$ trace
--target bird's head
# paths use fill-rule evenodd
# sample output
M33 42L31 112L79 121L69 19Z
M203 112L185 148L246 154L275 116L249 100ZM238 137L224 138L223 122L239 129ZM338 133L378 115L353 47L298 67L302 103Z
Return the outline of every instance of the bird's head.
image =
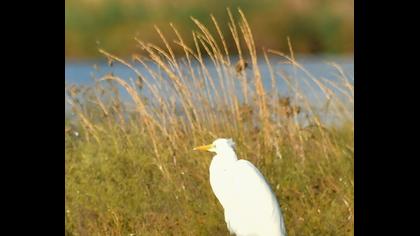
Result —
M220 138L218 139L216 139L212 144L195 147L193 150L197 150L213 152L219 154L224 152L233 150L235 146L235 144L232 139Z

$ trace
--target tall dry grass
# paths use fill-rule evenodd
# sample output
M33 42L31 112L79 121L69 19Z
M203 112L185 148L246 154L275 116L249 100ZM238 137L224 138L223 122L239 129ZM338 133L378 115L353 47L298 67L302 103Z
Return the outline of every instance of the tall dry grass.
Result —
M111 63L120 63L133 71L138 78L129 80L110 74L97 79L94 87L71 85L66 86L66 99L77 119L66 119L66 235L228 235L224 222L222 209L213 195L208 182L208 167L212 156L193 152L191 147L211 142L218 137L231 137L236 141L238 157L252 161L263 173L276 193L284 213L288 235L351 235L353 231L353 84L339 66L332 64L338 79L333 81L315 77L295 59L290 41L288 54L273 50L256 48L251 28L242 10L235 15L228 9L230 35L224 35L217 20L211 15L213 26L207 26L192 17L197 29L192 32L194 44L188 46L174 25L170 24L175 38L170 41L158 27L155 28L165 47L135 39L143 54L133 56L132 61L122 59L103 49L99 50ZM305 73L299 79L280 70L274 65L280 61L292 65L295 70ZM292 96L281 95L276 87L281 80L286 84ZM269 77L264 77L259 67L261 59L269 67ZM128 104L121 99L120 87L127 92L132 102ZM237 51L230 51L226 41L226 37L232 37ZM332 124L324 121L323 117L331 115L340 122ZM184 57L175 57L173 47L181 47ZM237 62L247 62L247 68L237 66ZM263 81L270 81L271 88L265 87ZM209 63L214 65L215 71L209 71ZM232 61L232 55L238 55L238 61ZM309 92L302 89L302 84L310 88ZM145 69L140 71L136 64Z

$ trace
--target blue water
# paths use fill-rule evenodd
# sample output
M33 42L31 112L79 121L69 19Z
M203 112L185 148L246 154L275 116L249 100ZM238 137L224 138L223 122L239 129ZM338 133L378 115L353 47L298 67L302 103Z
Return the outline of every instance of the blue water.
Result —
M96 79L110 73L123 79L131 84L130 79L136 80L137 76L135 72L123 65L115 62L111 68L106 61L66 61L65 68L65 80L66 84L93 85ZM346 80L353 84L354 78L354 60L352 56L349 57L298 57L298 61L314 78L335 81L339 80L340 75L338 71L327 63L334 63L340 66L344 72ZM315 93L321 91L314 82L309 79L307 74L289 64L285 64L285 59L281 60L278 58L270 58L270 62L276 74L276 90L283 96L293 96L294 95L287 85L284 79L284 74L291 78L290 82L299 86L302 91L307 94L308 97L315 102L323 102L315 99L320 97ZM267 91L271 91L271 78L268 66L264 60L258 62L264 87ZM216 88L220 88L217 71L211 61L207 59L206 64L210 75L215 83ZM169 87L171 86L167 77L165 83L156 84L161 89L163 95L171 96ZM142 66L138 62L135 68L149 81L156 83ZM122 99L128 102L132 101L126 91L121 87L120 92ZM146 86L141 90L141 94L146 97L152 97L151 93ZM252 79L253 75L252 68L248 68L245 73L247 79ZM236 89L241 90L240 80L235 80L239 82L235 85ZM153 64L148 65L157 71L160 70ZM199 67L197 66L194 71L199 75ZM199 78L209 81L202 74ZM235 58L231 58L232 63L238 60ZM66 111L69 105L66 102ZM166 88L161 84L166 84ZM282 71L282 74L276 73ZM241 92L236 94L242 94Z
M102 60L96 61L66 61L65 68L65 79L66 83L85 84L93 84L92 77L99 77L111 72L123 78L135 77L135 73L125 66L115 62L112 67L109 67L106 61ZM347 57L303 57L297 61L304 66L309 71L315 75L327 77L331 77L332 67L326 64L327 63L333 62L341 66L346 73L353 78L354 72L354 58L349 56ZM260 69L262 69L262 77L269 77L268 68L264 60L261 60L259 64ZM291 73L292 66L285 64L280 66L287 71ZM270 59L272 64L276 64L276 59ZM142 66L136 66L136 68L142 70ZM209 60L209 68L213 67ZM230 60L235 61L235 57Z

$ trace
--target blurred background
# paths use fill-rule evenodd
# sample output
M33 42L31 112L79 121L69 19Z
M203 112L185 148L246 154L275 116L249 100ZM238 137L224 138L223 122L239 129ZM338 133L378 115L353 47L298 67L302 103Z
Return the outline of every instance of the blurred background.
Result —
M147 42L160 42L159 37L153 27L157 25L162 31L170 36L169 22L173 22L187 42L192 39L191 32L195 27L189 16L195 17L206 25L211 25L209 14L214 14L225 34L229 34L227 25L228 19L226 7L233 9L240 7L245 13L253 31L257 49L263 46L288 52L287 37L291 39L295 54L322 54L346 56L352 56L354 45L354 1L350 0L261 0L255 1L245 0L225 1L203 0L83 0L65 1L65 49L66 61L91 60L102 58L97 49L101 47L121 57L127 57L139 50L134 39L137 36ZM234 42L228 42L228 45L234 46ZM227 37L228 41L233 39Z

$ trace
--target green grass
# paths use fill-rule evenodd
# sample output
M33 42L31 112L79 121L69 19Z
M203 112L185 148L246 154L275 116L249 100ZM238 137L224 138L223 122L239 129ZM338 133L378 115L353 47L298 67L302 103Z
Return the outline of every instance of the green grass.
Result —
M198 154L191 152L168 153L169 151L162 150L165 166L170 173L169 177L161 170L154 154L152 146L143 140L148 138L136 132L126 135L111 132L101 136L101 145L93 144L67 137L66 143L72 147L66 147L66 211L66 230L76 235L127 235L131 233L138 235L228 235L224 221L222 208L213 194L209 184L208 166L211 159L211 154ZM353 235L353 153L344 146L351 143L352 129L348 127L332 134L341 143L336 146L335 152L329 153L329 158L310 141L304 143L305 160L298 157L287 142L280 147L283 159L277 158L275 154L264 150L257 153L238 144L238 153L241 158L252 160L267 178L280 201L289 235ZM258 140L246 144L252 147L258 147ZM183 140L193 145L188 141L191 137L186 136ZM128 144L126 139L132 140L133 145ZM257 156L266 158L258 162Z
M287 51L287 42L285 38L290 36L294 43L294 50L299 53L352 53L354 41L354 13L353 2L344 0L320 0L304 1L286 0L282 1L268 0L258 1L238 0L229 2L223 1L195 0L197 1L181 0L172 3L167 1L131 0L122 1L110 0L96 1L78 0L66 1L66 15L65 19L66 37L66 57L73 58L96 58L100 56L97 52L97 41L101 43L98 47L103 47L118 53L122 56L127 56L137 49L131 43L133 38L137 35L148 41L154 41L158 40L153 32L153 24L162 27L168 22L173 22L181 33L188 34L193 23L188 18L192 16L206 23L209 14L213 14L219 19L228 20L224 11L226 7L236 8L241 7L247 14L251 25L257 32L256 36L265 35L255 39L258 45L278 48ZM182 54L182 50L176 50L175 53ZM187 37L188 44L193 42ZM228 41L229 45L233 45L233 41Z
M137 39L138 44L143 50L142 57L136 58L133 63L142 63L146 60L159 66L149 72L155 77L146 77L137 70L138 76L144 79L144 85L154 92L152 98L146 99L142 94L142 89L126 83L117 76L109 75L98 78L94 87L66 86L67 100L76 118L66 118L65 147L66 180L65 219L66 235L228 235L221 206L210 189L208 167L213 155L191 151L194 146L210 143L217 137L232 137L237 145L237 153L240 158L250 160L260 169L275 192L282 208L288 235L353 235L354 218L353 203L354 171L353 130L353 87L350 83L340 79L334 84L327 84L309 74L305 79L325 91L321 96L329 98L329 106L323 112L339 117L340 122L334 125L322 122L320 111L309 103L306 95L298 88L293 86L295 78L273 71L271 78L261 78L256 58L265 57L269 66L277 62L278 56L294 65L297 70L306 70L292 57L276 51L256 51L250 27L241 11L238 20L229 17L233 42L239 42L236 53L247 59L252 69L242 74L237 73L226 46L219 34L211 35L199 21L194 22L200 30L194 31L193 40L198 43L190 47L181 36L177 37L178 46L184 49L186 62L182 62L172 55L172 44L168 42L168 47L160 48ZM290 97L287 103L279 92L269 93L261 85L261 79L271 80L273 84L282 79L286 81L296 96ZM220 72L217 78L206 76L206 64L199 67L200 74L188 69L188 60L200 62L204 56L212 58ZM124 103L118 95L117 87L123 87L134 101L131 105ZM130 67L130 63L101 50L108 59ZM177 95L180 106L175 109L167 90ZM241 80L241 90L233 90L231 81ZM211 86L215 79L223 81L223 88ZM296 118L303 117L309 125L302 125ZM332 92L334 88L339 88L344 97ZM213 96L208 97L208 91L216 92ZM162 35L162 41L172 42ZM240 95L246 96L244 101L239 100ZM152 81L159 82L156 88Z

